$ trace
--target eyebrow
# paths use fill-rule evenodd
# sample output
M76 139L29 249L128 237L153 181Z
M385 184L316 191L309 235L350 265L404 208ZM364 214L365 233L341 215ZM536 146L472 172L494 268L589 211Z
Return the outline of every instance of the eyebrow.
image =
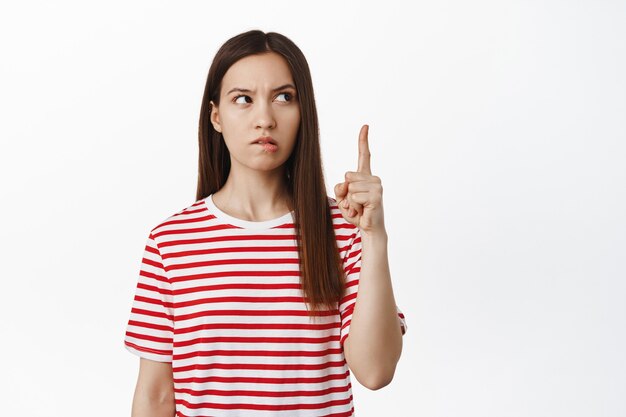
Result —
M274 92L288 88L292 88L292 89L296 90L295 86L292 84L285 84L280 86L273 89L272 88L272 92ZM253 91L252 90L235 87L228 92L227 95L231 94L233 92L244 92L248 93Z

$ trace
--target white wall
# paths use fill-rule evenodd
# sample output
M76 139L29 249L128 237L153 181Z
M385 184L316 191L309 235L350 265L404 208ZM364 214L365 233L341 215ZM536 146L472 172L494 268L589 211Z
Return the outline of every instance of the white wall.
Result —
M346 170L356 170L358 130L369 122L373 174L382 177L394 292L410 326L393 384L379 391L367 391L354 380L355 405L358 417L389 415L441 417L532 416L626 416L626 305L626 81L626 3L617 1L447 1L423 2L278 2L148 1L120 2L15 2L0 9L0 139L2 296L0 398L4 415L41 416L128 416L139 360L124 349L122 341L147 232L161 220L195 201L198 114L207 72L215 52L227 38L251 28L281 32L299 44L311 66L320 117L324 161L329 195Z

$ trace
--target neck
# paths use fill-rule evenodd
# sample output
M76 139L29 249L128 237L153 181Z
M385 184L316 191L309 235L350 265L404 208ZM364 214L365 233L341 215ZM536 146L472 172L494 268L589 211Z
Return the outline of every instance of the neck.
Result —
M291 211L286 177L283 166L273 171L260 172L256 170L231 170L226 182L222 188L213 194L213 202L224 212L235 217L251 221L263 221L279 217Z

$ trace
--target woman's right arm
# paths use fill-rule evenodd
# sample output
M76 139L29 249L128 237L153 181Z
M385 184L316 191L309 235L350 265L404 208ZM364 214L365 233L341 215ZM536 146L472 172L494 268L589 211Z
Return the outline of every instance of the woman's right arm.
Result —
M132 417L175 417L175 403L172 366L172 363L161 362L140 358L140 365L139 374L132 404Z

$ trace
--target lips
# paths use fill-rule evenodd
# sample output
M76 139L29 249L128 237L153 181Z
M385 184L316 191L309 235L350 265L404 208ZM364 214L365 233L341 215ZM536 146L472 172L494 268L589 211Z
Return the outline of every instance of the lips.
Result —
M269 143L273 145L277 145L277 143L272 137L268 136L262 136L264 137L259 137L253 141L252 140L252 144L261 143L259 144L264 144Z

